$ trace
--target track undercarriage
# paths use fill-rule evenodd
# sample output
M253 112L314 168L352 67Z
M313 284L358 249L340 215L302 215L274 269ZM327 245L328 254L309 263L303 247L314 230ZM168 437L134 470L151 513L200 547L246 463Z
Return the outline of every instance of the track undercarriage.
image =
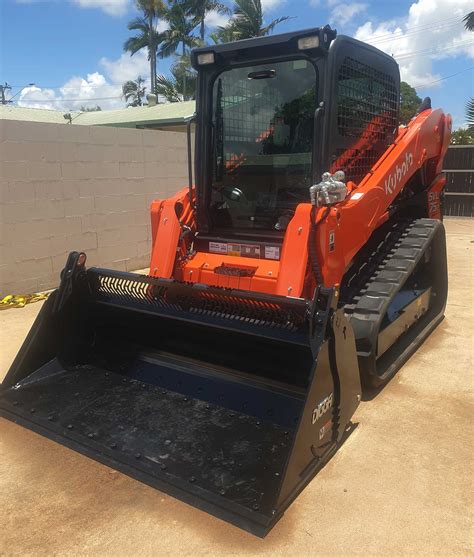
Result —
M395 224L384 227L371 243L372 250L364 249L359 259L345 278L341 294L344 304L344 310L354 330L362 385L370 388L379 387L389 380L443 318L447 294L447 270L445 232L441 222L429 219L400 220Z

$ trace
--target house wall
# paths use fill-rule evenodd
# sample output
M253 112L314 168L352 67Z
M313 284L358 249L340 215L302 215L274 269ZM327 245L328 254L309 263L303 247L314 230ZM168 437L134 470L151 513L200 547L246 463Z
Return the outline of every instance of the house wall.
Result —
M0 124L0 295L34 292L55 287L69 251L75 250L86 251L88 264L127 271L146 267L149 262L151 243L149 208L151 200L168 196L187 185L187 170L186 135L178 132L26 122L2 120Z

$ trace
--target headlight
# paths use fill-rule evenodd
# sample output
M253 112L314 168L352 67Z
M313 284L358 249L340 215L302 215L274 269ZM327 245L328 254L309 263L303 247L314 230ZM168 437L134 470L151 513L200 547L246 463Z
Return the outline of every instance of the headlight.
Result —
M312 36L303 37L298 40L298 47L300 50L304 50L318 48L319 46L319 36L317 35L310 35Z
M215 60L214 52L205 52L207 53L202 53L197 55L197 61L199 65L204 65L213 64Z

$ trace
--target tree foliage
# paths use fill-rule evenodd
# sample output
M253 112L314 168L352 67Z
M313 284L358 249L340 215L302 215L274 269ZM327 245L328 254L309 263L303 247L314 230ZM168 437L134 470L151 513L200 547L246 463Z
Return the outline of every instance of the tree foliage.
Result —
M230 15L232 12L226 5L221 2L213 0L185 0L185 8L187 13L199 27L199 33L201 41L204 42L205 36L205 19L209 12L214 11L220 14L226 15Z
M100 106L99 105L93 106L88 106L82 105L79 110L82 112L91 112L100 111L102 110Z
M474 11L473 11L469 13L463 18L463 21L466 29L469 31L474 31Z
M415 115L417 111L421 104L422 100L417 94L416 90L407 83L402 81L400 85L400 123L406 125Z
M270 34L277 25L291 18L285 15L278 18L265 25L264 22L264 15L261 0L234 0L233 11L233 15L227 27L219 28L212 36L214 42L230 42L229 39L233 41L264 36Z
M452 132L451 139L451 144L456 145L474 145L474 128L461 128Z
M142 12L142 16L134 19L128 23L128 29L132 31L136 31L136 34L128 38L123 45L124 51L129 52L132 56L143 49L147 50L150 67L150 75L151 89L153 90L156 82L157 66L157 50L163 39L163 34L158 31L157 27L159 19L165 16L167 10L166 6L162 0L137 0L136 3L138 9Z
M233 29L230 25L226 27L219 26L214 32L209 35L213 43L218 44L233 42L233 41L238 40Z
M194 99L196 90L197 75L192 69L189 62L189 57L179 57L175 63L171 66L169 77L158 75L157 80L156 93L166 98L167 102L180 102ZM184 90L184 82L186 81L186 90ZM184 81L184 75L187 77Z
M146 87L144 86L145 80L139 75L136 80L130 80L124 83L122 87L122 95L126 101L128 106L136 107L137 106L142 106L143 102L142 101L143 97L144 99Z
M467 122L469 129L474 130L474 98L470 98L467 102L466 107L466 116Z
M474 128L474 97L472 97L467 101L466 110L466 115L468 126L471 130ZM466 15L463 19L465 27L468 31L474 31L474 10Z
M159 52L160 58L165 58L174 54L180 49L182 55L186 54L187 50L200 45L199 39L193 35L193 31L199 23L195 17L190 17L184 1L176 0L165 14L165 18L168 23L169 27L163 34L163 40Z
M168 23L169 27L163 34L163 38L159 52L160 58L165 58L174 55L179 51L184 61L190 49L202 44L200 40L192 33L200 21L196 17L190 13L187 5L184 0L175 0L170 6L165 15L165 18ZM186 100L190 96L187 90L187 83L190 71L182 71L179 77L183 81L181 86L183 98ZM178 77L172 73L171 81ZM162 78L159 83L163 84ZM158 94L158 88L155 89Z

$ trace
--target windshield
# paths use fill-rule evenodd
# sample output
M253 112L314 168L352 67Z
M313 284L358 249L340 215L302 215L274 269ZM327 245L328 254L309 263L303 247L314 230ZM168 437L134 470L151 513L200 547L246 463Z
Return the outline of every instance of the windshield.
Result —
M316 105L316 71L313 65L305 59L267 64L223 71L216 80L213 89L213 174L210 212L213 226L238 229L259 228L269 230L285 230L297 204L309 200L308 189L311 185L313 122Z

